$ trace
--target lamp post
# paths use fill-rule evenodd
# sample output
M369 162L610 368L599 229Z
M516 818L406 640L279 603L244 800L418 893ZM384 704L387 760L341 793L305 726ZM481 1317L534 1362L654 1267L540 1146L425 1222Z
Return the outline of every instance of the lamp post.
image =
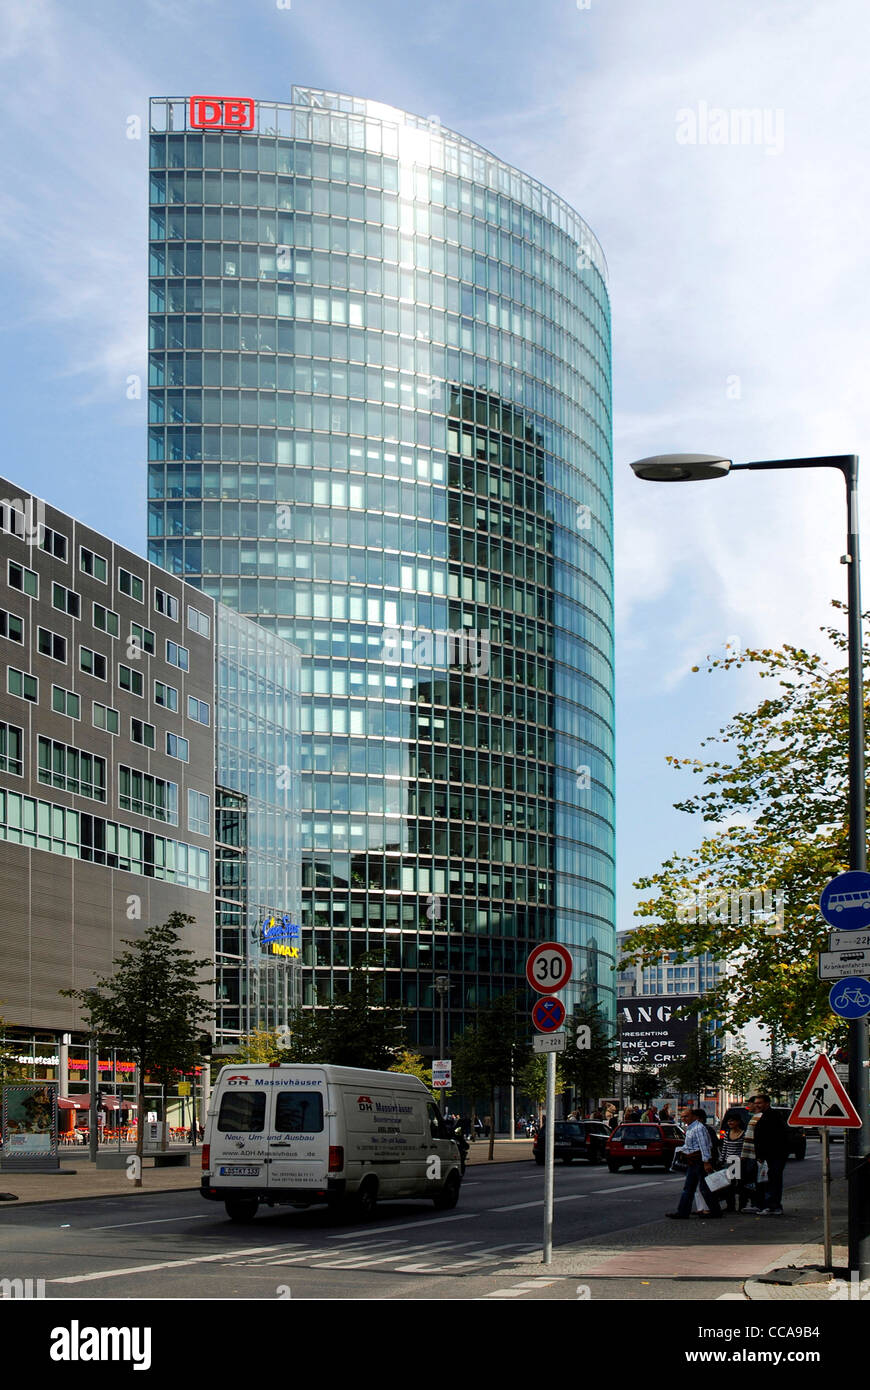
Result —
M818 468L834 468L842 474L846 488L846 553L840 558L847 567L848 591L849 838L849 869L866 871L866 797L864 759L863 641L861 611L858 518L858 456L848 455L757 461L736 465L721 456L696 454L675 454L647 457L630 464L635 474L643 480L670 482L723 478L735 471L751 471ZM862 1018L849 1023L849 1089L851 1098L862 1120L862 1127L848 1130L846 1150L849 1203L849 1267L862 1279L870 1277L870 1167L864 1158L870 1147L870 1122L868 1118L868 1043L867 1020Z

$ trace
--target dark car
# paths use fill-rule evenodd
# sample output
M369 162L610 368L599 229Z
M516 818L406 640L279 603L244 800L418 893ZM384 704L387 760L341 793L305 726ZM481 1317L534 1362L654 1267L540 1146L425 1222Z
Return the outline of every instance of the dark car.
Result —
M670 1171L675 1150L685 1142L685 1131L678 1125L647 1122L633 1122L619 1125L609 1138L606 1149L606 1161L610 1172L617 1172L622 1165L630 1164L635 1172L646 1166L658 1166Z
M610 1136L610 1131L605 1123L597 1121L555 1121L554 1138L555 1158L569 1165L576 1159L585 1159L591 1163L600 1163L604 1161L606 1144ZM533 1158L538 1165L543 1165L545 1160L546 1124L536 1134L533 1144Z
M807 1128L798 1126L794 1127L789 1126L788 1130L790 1137L789 1157L793 1156L797 1160L805 1159L809 1132ZM727 1122L732 1113L737 1115L743 1128L746 1129L754 1113L744 1106L733 1106L728 1109L723 1117L722 1125L719 1131L720 1138L724 1138L727 1131ZM791 1107L772 1106L771 1110L780 1114L786 1122L791 1112Z

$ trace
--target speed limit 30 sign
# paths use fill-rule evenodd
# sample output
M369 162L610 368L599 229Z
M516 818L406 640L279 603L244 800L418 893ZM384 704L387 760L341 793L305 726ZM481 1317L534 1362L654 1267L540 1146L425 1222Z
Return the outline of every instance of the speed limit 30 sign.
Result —
M526 977L531 987L541 994L550 994L560 990L568 983L572 974L572 959L570 951L566 946L555 942L544 942L535 947L529 954L526 965Z

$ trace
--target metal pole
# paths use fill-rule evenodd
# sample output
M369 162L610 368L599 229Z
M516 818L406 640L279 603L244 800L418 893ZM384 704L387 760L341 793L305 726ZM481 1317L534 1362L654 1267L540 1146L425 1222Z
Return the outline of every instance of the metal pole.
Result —
M848 638L849 666L849 812L850 870L866 870L866 794L864 756L863 636L861 606L858 512L858 457L852 455L846 476L847 498ZM862 1120L862 1128L848 1129L846 1139L849 1204L849 1269L858 1271L860 1279L870 1278L870 1172L867 1155L870 1150L870 1123L868 1111L868 1036L866 1017L849 1022L849 1096Z
M831 1182L829 1136L828 1129L822 1126L822 1176L823 1198L823 1267L827 1272L833 1269L831 1231Z
M89 1159L95 1165L98 1153L98 1063L97 1038L92 1032L89 1038L89 1078L90 1082L89 1113Z
M556 1054L549 1051L547 1058L546 1116L545 1179L543 1254L543 1264L552 1264L552 1242L554 1199L555 1115Z

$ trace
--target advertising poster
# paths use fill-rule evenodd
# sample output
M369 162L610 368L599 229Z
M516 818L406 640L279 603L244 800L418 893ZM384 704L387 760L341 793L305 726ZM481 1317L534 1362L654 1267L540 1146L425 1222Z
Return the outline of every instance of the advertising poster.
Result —
M6 1085L3 1089L2 1124L5 1155L11 1157L51 1156L57 1153L57 1085L50 1083L23 1083Z
M697 1029L697 1014L674 1018L674 1011L694 1002L697 996L673 995L669 996L639 996L620 999L617 1003L617 1015L620 1022L622 1060L625 1065L645 1064L652 1068L658 1068L685 1056L687 1040Z

